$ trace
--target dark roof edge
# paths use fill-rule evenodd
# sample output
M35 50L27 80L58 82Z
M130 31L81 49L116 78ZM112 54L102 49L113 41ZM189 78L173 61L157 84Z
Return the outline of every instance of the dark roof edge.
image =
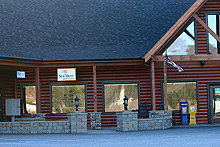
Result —
M0 59L12 60L19 61L28 61L37 62L41 62L44 60L34 59L28 59L20 58L6 57L0 57Z
M45 62L61 62L76 61L107 61L122 60L143 60L144 57L134 58L123 58L107 59L97 59L81 60L45 60L29 59L18 58L4 57L0 57L0 59L12 60L17 61L23 61L38 62L40 63Z

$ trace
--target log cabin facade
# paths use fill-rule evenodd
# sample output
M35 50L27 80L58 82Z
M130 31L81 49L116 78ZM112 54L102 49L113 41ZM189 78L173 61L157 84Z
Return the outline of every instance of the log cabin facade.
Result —
M92 3L88 2L76 4L67 1L61 2L57 1L51 2L46 2L42 1L38 2L33 1L29 3L18 2L16 3L5 2L1 5L2 9L2 26L6 27L2 30L0 60L0 90L1 94L0 101L1 112L0 117L0 121L10 121L9 117L5 116L5 100L11 98L21 99L22 105L22 115L26 115L24 110L26 103L24 104L26 96L24 90L26 86L35 86L36 94L36 113L46 113L46 120L60 120L68 118L62 110L57 110L58 114L53 112L53 87L73 85L82 85L85 93L84 100L84 111L88 112L102 112L102 127L113 127L117 125L116 120L116 115L114 110L107 109L107 93L106 89L112 85L135 85L137 94L137 98L133 109L140 109L140 104L146 104L154 110L160 110L160 104L164 104L164 93L163 89L164 75L164 52L168 49L168 57L185 70L180 73L172 66L167 64L167 79L168 83L177 83L177 88L179 83L193 83L196 89L194 92L195 96L191 101L195 100L198 106L197 123L202 124L213 123L218 117L214 116L216 107L214 102L218 100L218 88L220 88L220 82L219 55L214 51L210 54L209 39L211 33L216 43L216 51L218 47L219 32L214 30L207 22L209 14L216 17L215 21L218 27L217 18L220 13L220 2L217 0L199 0L195 1L189 0L175 0L177 1L167 0L166 2L141 0L141 2L117 2L113 3L97 0ZM194 47L190 44L186 44L188 51L173 55L173 51L169 51L170 48L182 34L183 32L193 40ZM57 81L57 70L63 68L76 68L76 81ZM177 125L181 123L181 116L178 108L167 107L173 111L175 116L173 120ZM25 79L16 78L16 71L25 71ZM15 8L14 12L10 12L9 8ZM167 87L168 93L174 89ZM168 106L172 104L168 99ZM88 127L90 121L88 116ZM66 107L62 105L58 107Z

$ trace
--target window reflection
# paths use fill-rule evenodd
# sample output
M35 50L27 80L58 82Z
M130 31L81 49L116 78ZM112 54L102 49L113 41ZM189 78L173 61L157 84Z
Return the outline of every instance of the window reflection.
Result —
M176 39L167 49L167 54L170 55L191 55L195 54L195 39L194 22L192 22ZM164 51L163 56L165 53Z
M24 93L23 108L23 113L28 113L32 114L36 113L36 87L34 86L25 86L23 87Z
M208 15L208 25L212 30L214 32L218 35L219 35L220 28L219 23L220 25L219 19L220 21L219 17L220 17L219 15ZM218 54L220 53L220 49L218 41L209 33L208 32L209 46L209 54Z
M74 99L77 95L78 98L80 98L79 103L79 111L84 112L85 112L85 85L66 85L54 86L53 84L52 89L52 113L71 113L76 110L74 104L75 104Z
M168 110L180 110L180 102L188 102L190 104L196 104L197 102L197 89L196 82L173 82L171 83L167 83L167 90L168 106Z
M129 100L128 101L128 110L138 110L138 84L104 84L104 88L105 104L105 112L119 112L124 110L124 104L123 106L124 100L123 100L126 94Z

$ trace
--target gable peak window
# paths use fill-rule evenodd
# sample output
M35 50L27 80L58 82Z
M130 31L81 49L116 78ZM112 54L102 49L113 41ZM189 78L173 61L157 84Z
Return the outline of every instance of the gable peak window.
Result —
M208 14L206 18L207 18L207 23L210 29L212 29L213 33L214 31L219 37L220 35L220 14ZM220 44L209 32L208 34L208 42L207 40L208 44L208 54L220 54Z
M192 55L196 54L196 22L193 20L181 30L175 39L167 46L165 50L162 54L165 55L165 51L167 50L167 55Z

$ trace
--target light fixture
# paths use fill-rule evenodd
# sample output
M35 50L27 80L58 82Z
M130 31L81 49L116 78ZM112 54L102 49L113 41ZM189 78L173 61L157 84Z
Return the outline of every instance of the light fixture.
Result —
M201 62L200 60L201 66L203 66L205 65L205 61L203 59Z

